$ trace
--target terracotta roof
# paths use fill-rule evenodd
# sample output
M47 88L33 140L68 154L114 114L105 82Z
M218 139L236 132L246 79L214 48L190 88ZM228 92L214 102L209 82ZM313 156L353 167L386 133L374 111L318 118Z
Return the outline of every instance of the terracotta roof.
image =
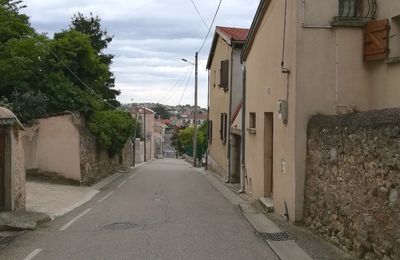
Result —
M233 48L242 48L247 38L249 31L249 29L243 28L227 27L217 26L215 32L212 44L207 63L207 68L208 70L211 66L211 65L218 40L219 36L220 37L226 41L228 45L229 45Z
M247 37L249 30L249 29L242 28L226 27L217 26L216 29L216 31L224 34L232 41L245 41Z

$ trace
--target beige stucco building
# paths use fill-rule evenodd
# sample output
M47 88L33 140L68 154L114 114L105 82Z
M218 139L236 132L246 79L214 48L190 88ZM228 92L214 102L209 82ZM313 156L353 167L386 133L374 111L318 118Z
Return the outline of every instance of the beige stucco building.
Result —
M304 183L305 173L307 129L309 119L314 115L344 113L355 111L398 107L400 103L400 65L396 56L400 56L399 20L400 2L395 0L365 1L343 0L299 0L295 1L277 0L261 0L242 54L245 74L245 91L244 120L246 125L245 138L245 166L243 170L246 192L254 198L269 197L273 199L275 211L280 214L287 214L291 221L301 221L303 214Z
M155 158L156 149L155 148L155 112L149 108L143 107L137 108L133 106L130 110L131 118L138 118L141 123L143 139L144 143L143 145L143 149L139 148L141 153L140 160L136 160L137 163L141 162L151 160Z
M242 98L242 73L240 55L243 45L248 33L248 29L225 27L216 27L216 29L207 64L207 68L209 75L209 138L208 161L208 169L212 170L225 177L229 181L238 181L239 177L239 157L232 157L231 152L234 147L234 154L240 154L240 147L236 145L232 146L232 143L240 144L240 133L231 134L231 126L233 117L233 113L240 105Z

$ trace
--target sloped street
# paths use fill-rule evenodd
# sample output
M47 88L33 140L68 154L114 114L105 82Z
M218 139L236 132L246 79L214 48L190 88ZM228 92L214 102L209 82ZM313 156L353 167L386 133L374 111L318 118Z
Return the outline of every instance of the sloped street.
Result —
M115 180L107 186L89 202L58 219L42 226L35 231L25 233L0 252L0 259L278 259L268 246L255 236L253 229L237 209L233 206L202 176L188 164L180 160L172 159L158 160L131 171Z

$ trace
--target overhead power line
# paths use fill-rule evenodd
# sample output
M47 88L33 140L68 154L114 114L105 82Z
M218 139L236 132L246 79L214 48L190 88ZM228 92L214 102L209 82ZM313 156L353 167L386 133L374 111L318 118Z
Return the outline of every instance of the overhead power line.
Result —
M218 13L222 2L222 0L220 0L215 13L211 24L209 28L205 38L199 50L198 49L198 53L200 53L204 46L208 38L213 26Z
M68 65L64 63L62 59L58 57L58 55L48 46L46 42L42 41L39 36L32 27L28 27L29 32L32 34L34 40L35 40L39 43L45 46L48 50L62 65L65 68L70 72L72 76L78 80L82 85L83 86L89 90L91 94L98 98L99 100L108 105L112 108L117 109L117 107L106 101L103 97L98 94L80 78ZM10 9L14 12L15 15L19 15L18 11L14 9L11 5L9 5Z
M203 18L198 8L194 2L193 0L190 0L197 13L201 20L204 25L205 25L206 29L209 29L209 26L208 25Z
M191 76L193 72L193 67L189 75L184 91L178 103L178 105L180 105L183 98L185 94L189 84L191 77Z
M169 94L176 92L177 88L178 90L181 83L182 84L189 73L190 71L190 67L189 69L182 74L182 75L168 91L167 94L157 101L157 103L160 103L168 97L171 95Z

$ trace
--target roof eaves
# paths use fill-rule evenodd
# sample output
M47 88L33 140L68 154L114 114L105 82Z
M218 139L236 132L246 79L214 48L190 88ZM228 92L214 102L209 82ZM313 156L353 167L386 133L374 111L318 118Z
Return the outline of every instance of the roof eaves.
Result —
M207 63L206 69L209 70L211 67L211 65L215 51L218 40L219 35L218 35L217 31L215 31L211 47Z
M241 54L241 58L242 62L246 60L250 50L254 41L255 36L258 30L262 20L268 8L271 1L272 0L261 0L259 6L257 10L251 26L250 29L247 39L245 43Z

